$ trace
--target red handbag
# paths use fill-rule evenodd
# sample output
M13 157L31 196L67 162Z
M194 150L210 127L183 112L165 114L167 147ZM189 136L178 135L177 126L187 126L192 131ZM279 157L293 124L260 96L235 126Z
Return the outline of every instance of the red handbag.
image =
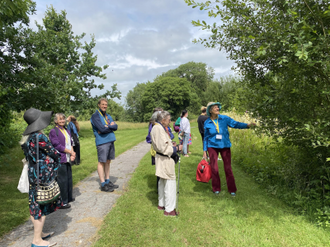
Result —
M196 180L201 182L208 183L211 178L211 168L209 164L206 160L203 159L198 165L197 167L196 176Z

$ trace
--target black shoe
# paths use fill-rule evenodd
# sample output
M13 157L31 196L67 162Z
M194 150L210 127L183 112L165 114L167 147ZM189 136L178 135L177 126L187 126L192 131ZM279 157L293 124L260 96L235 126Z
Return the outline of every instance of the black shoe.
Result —
M58 209L67 209L71 208L71 206L68 202L68 204L65 204Z
M108 184L103 185L105 186L101 186L101 191L109 192L113 192L114 190L114 188L109 186Z
M120 187L119 186L115 184L114 184L110 181L108 185L112 188L116 189Z

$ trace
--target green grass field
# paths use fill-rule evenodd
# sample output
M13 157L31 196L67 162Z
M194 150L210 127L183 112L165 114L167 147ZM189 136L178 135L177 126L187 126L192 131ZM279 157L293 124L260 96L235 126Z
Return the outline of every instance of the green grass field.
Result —
M151 164L149 152L142 160L133 175L126 192L119 199L105 219L93 246L260 246L329 246L330 232L322 228L318 228L304 217L297 214L283 202L268 195L264 189L258 185L238 167L233 163L233 169L238 189L236 198L232 198L227 191L222 161L219 162L222 185L222 192L218 195L213 194L211 190L211 180L208 184L196 182L196 167L202 157L202 145L196 122L192 122L192 144L190 148L191 154L189 158L181 157L179 206L180 216L176 218L162 216L163 212L157 210L157 201L155 169ZM16 188L21 171L23 154L19 147L11 150L5 166L0 167L0 216L1 220L0 231L0 237L29 218L27 194L21 194ZM94 138L89 122L81 122L81 150L82 162L80 166L73 166L73 176L75 184L96 170L97 161ZM116 133L116 156L144 140L147 133L147 124L118 123L119 129ZM232 154L239 149L239 142L232 147ZM233 139L236 131L231 134ZM240 134L247 130L241 130Z
M196 168L202 157L202 145L200 136L197 128L192 128L193 135L190 150L192 154L189 158L181 157L179 207L180 214L178 218L167 217L163 216L163 212L157 210L156 180L154 166L151 165L149 153L144 157L129 183L128 191L121 197L106 218L99 234L99 239L93 246L226 246L329 246L330 233L324 229L316 227L305 218L294 214L293 210L280 201L269 196L256 183L237 167L233 164L233 169L238 189L236 198L232 198L227 191L226 182L223 169L223 163L219 161L222 186L222 192L218 195L213 194L211 190L211 181L207 184L196 181ZM192 127L196 127L196 123L192 123Z

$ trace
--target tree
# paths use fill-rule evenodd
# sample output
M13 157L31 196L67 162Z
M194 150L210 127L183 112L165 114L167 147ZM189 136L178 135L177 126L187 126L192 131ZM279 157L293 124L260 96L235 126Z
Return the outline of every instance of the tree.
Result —
M272 134L284 138L288 142L305 146L318 145L330 146L330 140L322 137L323 142L316 136L329 136L330 132L325 127L330 120L329 112L330 108L330 61L329 57L330 37L330 12L328 1L313 1L309 0L299 1L291 0L269 1L250 0L228 1L221 1L197 3L195 1L185 0L190 5L207 10L210 17L219 18L219 24L210 25L203 21L193 21L193 25L211 31L209 39L199 39L205 46L225 50L230 58L236 62L237 68L250 92L250 107L262 120L264 128ZM307 126L314 126L313 136ZM307 135L309 138L300 138Z
M185 78L167 77L158 77L154 82L150 82L146 83L145 91L142 97L142 103L144 110L144 121L148 121L150 118L155 107L161 107L165 110L169 111L173 117L178 117L183 109L189 108L195 110L200 107L200 102L195 92L191 90L190 82L188 82Z
M180 65L177 69L170 70L162 74L161 77L176 77L183 78L187 79L190 83L192 88L197 94L202 103L205 104L207 103L207 95L205 95L205 92L208 86L209 82L213 79L214 75L214 71L212 67L207 67L207 64L201 62L197 63L192 61L185 64Z
M126 98L126 117L128 121L139 122L143 122L144 118L144 110L142 102L142 95L144 94L146 87L146 83L137 83L134 88L127 93Z
M53 7L49 7L47 10L43 19L43 25L37 24L38 30L37 32L30 30L27 34L26 42L32 47L29 54L30 58L34 63L33 69L25 68L25 72L29 75L25 87L19 88L19 93L21 97L20 102L23 108L31 105L43 110L63 111L70 111L81 110L91 96L91 90L95 88L104 89L104 84L96 85L94 78L106 79L106 75L102 73L109 65L100 66L96 66L97 56L93 54L92 50L95 46L95 40L92 35L91 42L82 44L80 41L85 35L84 33L80 35L74 35L71 24L66 18L66 12L64 11L57 13ZM117 92L106 92L107 95L118 97Z
M24 30L29 23L29 19L28 15L35 13L35 3L28 0L18 0L14 1L8 0L0 1L0 154L5 152L6 147L8 147L16 143L16 139L10 134L11 111L15 109L15 103L18 99L17 90L22 84L22 80L23 82L25 77L22 71L22 66L26 67L30 66L30 61L25 55L24 43L21 38L22 34L24 34Z

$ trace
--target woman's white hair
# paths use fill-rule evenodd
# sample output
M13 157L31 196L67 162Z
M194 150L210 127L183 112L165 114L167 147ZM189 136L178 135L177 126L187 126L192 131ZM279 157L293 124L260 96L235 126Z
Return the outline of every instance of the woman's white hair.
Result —
M162 122L162 120L166 118L166 117L171 115L170 114L168 111L161 111L157 116L157 120L158 122Z

